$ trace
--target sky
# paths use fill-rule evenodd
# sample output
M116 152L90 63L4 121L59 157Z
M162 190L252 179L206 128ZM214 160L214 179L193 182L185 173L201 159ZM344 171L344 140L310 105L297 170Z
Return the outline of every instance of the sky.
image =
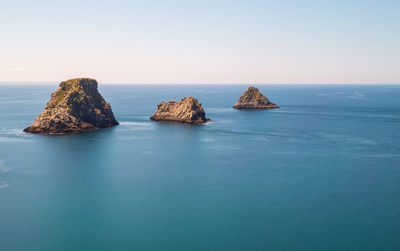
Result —
M101 83L123 83L248 84L400 84L400 0L334 0L262 0L198 0L194 1L150 0L77 1L73 0L57 1L40 1L0 0L0 82L57 82L78 77L89 77L97 79Z

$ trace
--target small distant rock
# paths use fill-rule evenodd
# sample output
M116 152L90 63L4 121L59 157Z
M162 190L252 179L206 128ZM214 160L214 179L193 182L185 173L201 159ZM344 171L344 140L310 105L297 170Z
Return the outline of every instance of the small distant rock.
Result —
M266 97L255 87L248 87L248 88L242 95L238 100L237 102L233 107L233 108L238 109L269 109L280 108L276 104L269 101L267 97Z
M43 112L36 118L31 126L24 129L24 132L30 133L49 134L64 134L81 133L96 129L111 127L119 124L115 118L111 108L110 103L106 102L98 91L98 84L96 80L88 78L78 78L61 82L56 92L52 93L50 101L47 104Z
M205 112L201 105L196 98L190 96L184 98L178 102L171 100L168 103L164 101L159 104L156 112L152 115L150 119L156 121L167 121L183 123L194 124L202 124L210 120L205 117Z

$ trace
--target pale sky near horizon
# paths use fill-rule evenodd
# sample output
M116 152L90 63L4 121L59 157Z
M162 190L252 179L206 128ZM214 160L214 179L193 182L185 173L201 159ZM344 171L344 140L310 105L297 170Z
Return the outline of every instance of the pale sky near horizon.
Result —
M0 82L22 81L47 82L58 82L75 77L92 77L103 83L253 83L257 84L280 83L353 83L400 84L400 0L395 0L334 0L299 0L265 1L251 0L155 1L151 0L143 1L78 1L74 0L56 1L20 1L0 0Z

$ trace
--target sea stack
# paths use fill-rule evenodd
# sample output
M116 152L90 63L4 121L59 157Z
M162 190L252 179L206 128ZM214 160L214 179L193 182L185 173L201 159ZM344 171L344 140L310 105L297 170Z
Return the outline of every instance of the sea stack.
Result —
M237 102L233 107L233 108L238 109L269 109L280 108L274 103L270 102L268 98L263 95L256 87L248 87L248 88L242 95L238 100Z
M50 101L47 104L43 112L37 116L32 125L24 129L24 132L30 133L49 134L63 134L82 133L91 130L110 127L118 125L111 108L110 103L106 102L98 91L98 84L96 80L88 78L77 78L61 82L56 92L52 93Z
M192 124L203 124L210 120L205 117L205 112L201 105L196 98L190 96L183 98L180 102L173 101L169 101L168 103L164 101L159 104L157 109L155 113L151 116L150 120L161 121L167 121L183 123Z

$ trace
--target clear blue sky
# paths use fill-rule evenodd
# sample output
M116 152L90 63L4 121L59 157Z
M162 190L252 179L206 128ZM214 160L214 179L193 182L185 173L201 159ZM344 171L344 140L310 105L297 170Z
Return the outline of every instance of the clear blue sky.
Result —
M59 81L82 76L95 78L102 83L400 83L400 1L338 0L304 0L260 1L244 0L151 1L73 1L33 1L1 0L0 11L0 82L15 81Z

